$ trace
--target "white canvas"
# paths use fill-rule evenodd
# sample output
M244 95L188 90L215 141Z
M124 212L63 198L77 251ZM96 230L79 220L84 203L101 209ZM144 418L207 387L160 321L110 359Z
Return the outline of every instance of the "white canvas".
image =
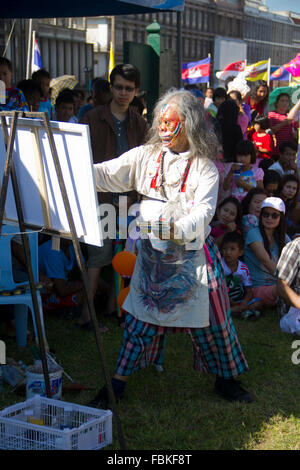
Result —
M48 207L49 213L49 228L70 235L70 228L68 222L51 152L47 134L41 121L36 119L20 118L18 122L13 156L22 202L25 223L35 226L39 229L45 226L45 219L43 208ZM51 126L70 205L77 235L80 241L98 246L103 246L101 229L97 209L98 203L93 171L93 163L88 125L58 122L51 122ZM5 208L5 220L18 221L11 181L10 181ZM6 153L3 136L0 131L0 180L2 184ZM42 157L42 172L39 168L39 153ZM9 126L12 121L8 119ZM45 197L42 196L45 190Z

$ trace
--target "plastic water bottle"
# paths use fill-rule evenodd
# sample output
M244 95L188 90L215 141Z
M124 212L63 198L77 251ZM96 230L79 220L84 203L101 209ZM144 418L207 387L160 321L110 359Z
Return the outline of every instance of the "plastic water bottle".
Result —
M2 367L0 364L0 392L2 392L3 384L3 374Z

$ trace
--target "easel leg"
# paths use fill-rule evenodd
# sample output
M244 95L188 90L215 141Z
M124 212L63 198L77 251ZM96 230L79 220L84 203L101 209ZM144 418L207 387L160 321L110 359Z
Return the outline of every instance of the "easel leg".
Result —
M87 274L84 264L80 244L77 237L76 230L67 193L58 157L53 135L48 118L47 113L43 113L43 119L48 138L59 184L68 220L78 266L82 277L84 292L88 306L89 311L94 330L98 350L105 379L108 391L110 402L112 406L113 416L116 424L119 442L122 450L126 449L123 435L118 415L116 400L111 383L111 377L109 376L100 335L101 335L93 302L89 293Z
M22 241L24 249L30 287L38 336L38 342L40 350L47 398L51 398L51 391L48 367L46 355L45 339L42 330L39 311L36 288L33 273L31 259L29 242L24 221L23 213L19 189L12 156L16 132L18 116L18 111L12 113L13 119L9 137L8 134L5 116L6 112L2 114L2 128L7 149L6 161L1 191L0 204L0 233L1 233L6 200L9 176L11 176L17 211L20 230L22 234ZM12 114L7 114L8 116Z

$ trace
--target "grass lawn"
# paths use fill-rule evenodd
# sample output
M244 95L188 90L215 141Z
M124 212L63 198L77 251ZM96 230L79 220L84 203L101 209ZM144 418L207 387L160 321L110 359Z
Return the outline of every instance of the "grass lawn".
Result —
M250 370L241 378L243 386L253 394L254 402L250 404L228 403L213 392L214 377L194 371L192 367L192 346L187 336L183 334L171 335L167 337L164 372L159 373L152 366L133 375L126 388L126 398L119 403L119 415L127 450L296 450L300 450L300 366L292 363L292 342L300 338L280 332L277 314L267 310L259 320L235 320L235 324ZM62 319L46 316L47 341L67 373L76 381L95 388L95 390L76 392L63 392L62 400L85 405L104 382L100 361L93 333L80 330L74 326L75 320ZM110 331L102 336L106 360L112 375L119 350L123 332L115 318L104 319ZM33 361L29 343L27 348L18 348L14 340L9 340L4 337L1 323L0 328L0 338L6 342L7 356L31 365ZM8 384L4 384L0 397L0 409L25 399L25 395L15 395ZM114 441L108 450L119 450L119 444L114 423ZM64 377L64 384L71 383Z

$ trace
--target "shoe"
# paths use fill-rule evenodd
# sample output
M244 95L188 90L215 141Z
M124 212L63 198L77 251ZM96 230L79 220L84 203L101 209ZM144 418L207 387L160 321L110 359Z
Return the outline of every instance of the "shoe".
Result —
M95 397L87 404L87 406L102 409L111 409L111 405L110 405L108 393L106 385L99 390L99 391ZM119 402L123 397L123 393L118 396L115 395L116 402Z
M231 402L237 401L241 402L252 403L253 399L249 392L248 392L240 386L240 382L234 379L226 379L217 377L215 384L215 392L224 398Z
M261 314L262 313L258 310L253 310L253 314L254 314L256 318L259 318Z
M96 396L87 404L87 406L95 408L106 409L108 409L109 405L108 391L107 390L106 386L104 386L104 387L100 389Z
M255 311L248 309L250 310L246 310L241 313L241 318L245 319L248 318L255 316L256 317L255 313L254 313Z
M161 372L160 373L164 371L163 366L156 364L154 364L154 366L157 372Z
M75 326L83 330L88 331L94 331L93 323L90 319L88 322L81 324L75 323ZM99 322L99 328L101 333L105 333L109 331L109 329L103 325L103 324Z

